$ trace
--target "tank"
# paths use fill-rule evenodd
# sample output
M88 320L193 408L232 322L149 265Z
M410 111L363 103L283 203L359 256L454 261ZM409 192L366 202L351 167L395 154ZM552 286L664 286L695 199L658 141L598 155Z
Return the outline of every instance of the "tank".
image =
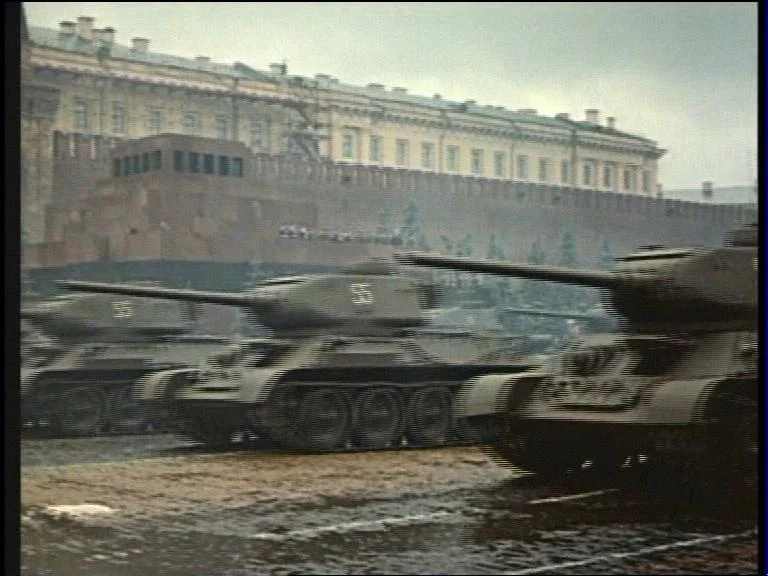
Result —
M580 270L414 253L398 254L396 260L409 264L561 282L607 289L613 311L621 316L621 332L587 335L534 369L514 374L486 374L469 380L460 390L457 414L480 430L481 439L502 461L539 474L559 476L587 469L610 474L639 462L668 464L699 471L705 467L707 480L725 476L738 483L756 486L758 457L757 280L757 225L735 229L720 247L666 248L655 246L618 259L613 272Z
M60 282L61 286L74 290L224 304L241 307L253 321L271 329L271 337L243 339L192 368L161 371L140 379L135 394L151 413L167 418L178 433L210 445L226 443L243 431L292 449L312 451L440 445L471 440L466 428L457 424L453 409L457 389L469 378L490 372L512 374L528 367L513 355L492 362L479 358L477 343L468 343L463 353L442 356L434 342L428 312L439 306L439 295L433 284L401 274L391 263L376 261L353 266L334 274L269 279L246 293L205 292L72 281ZM471 336L464 332L440 337L452 339L460 349Z
M225 336L200 334L199 325L203 310L198 306L131 297L121 298L96 294L69 294L25 306L21 311L21 419L24 431L44 429L47 434L82 435L143 430L152 423L145 420L131 394L132 384L140 376L165 368L185 366L195 362L203 354L209 354L230 341Z

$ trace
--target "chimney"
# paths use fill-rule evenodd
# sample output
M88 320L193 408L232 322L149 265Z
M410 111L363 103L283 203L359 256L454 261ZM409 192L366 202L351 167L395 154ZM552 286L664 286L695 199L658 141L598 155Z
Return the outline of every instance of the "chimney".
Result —
M441 100L442 98L442 96L441 95L436 93L436 94L433 95L433 99L436 100Z
M108 44L113 44L115 36L115 29L111 27L108 27L101 30L102 41Z
M148 51L149 43L148 39L136 37L132 39L132 51L140 53L145 53Z
M285 74L283 65L278 63L272 63L269 65L270 73L277 76L285 75L283 74Z
M556 119L567 120L569 120L569 113L557 113L555 116Z
M703 198L707 200L711 200L713 196L713 183L710 181L704 181L702 184L702 194Z
M368 88L376 90L382 90L384 89L384 85L377 83L369 83L367 86Z
M92 26L93 26L94 18L85 16L81 16L77 18L77 32L78 36L86 40L91 40L93 31Z
M599 110L595 109L587 109L585 112L587 122L593 124L599 124Z
M59 32L61 36L73 36L76 31L76 26L74 22L68 21L60 21L60 27Z
M196 56L195 59L197 62L202 63L209 63L210 61L210 57L206 56Z
M407 93L407 89L403 87L393 87L392 89L392 93L393 92L404 94Z
M615 117L607 117L606 120L606 124L609 129L615 129Z
M324 81L326 82L330 80L330 76L327 74L317 73L319 74L315 74L315 76L316 80L320 81Z

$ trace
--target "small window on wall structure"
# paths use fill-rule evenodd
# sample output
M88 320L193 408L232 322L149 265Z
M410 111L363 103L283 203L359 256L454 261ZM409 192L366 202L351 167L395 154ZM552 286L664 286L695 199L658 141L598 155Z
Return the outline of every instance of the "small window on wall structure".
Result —
M142 172L146 172L150 171L151 164L150 163L150 155L147 151L142 154Z
M570 164L567 160L561 161L561 184L568 184L571 182L570 169Z
M239 157L232 157L232 176L242 178L243 176L243 159Z
M128 155L122 159L123 165L123 175L131 175L131 159Z
M185 168L185 151L181 150L174 150L174 170L177 172L184 172Z
M539 182L547 182L549 178L548 161L546 158L539 158L538 177Z
M132 158L132 173L135 174L139 174L141 170L140 169L140 156L139 154L135 154Z
M215 162L215 158L213 154L205 154L203 157L203 170L205 174L215 174L214 166Z
M218 155L218 174L222 176L230 176L230 158L225 155Z
M115 158L114 160L113 158L113 171L112 173L113 177L119 177L121 174L121 161L119 158Z
M583 185L590 186L593 184L593 165L589 162L585 162L583 166Z
M152 170L157 171L162 170L162 151L156 150L151 153L151 158Z
M200 154L196 152L189 152L188 157L188 166L189 172L194 173L198 173L201 171Z

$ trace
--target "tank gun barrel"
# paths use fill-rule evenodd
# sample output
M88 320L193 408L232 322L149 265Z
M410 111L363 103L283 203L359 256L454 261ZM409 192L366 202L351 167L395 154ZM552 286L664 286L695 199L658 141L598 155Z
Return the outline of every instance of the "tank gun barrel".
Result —
M468 272L485 273L574 284L598 288L615 288L627 282L628 278L620 278L615 274L610 272L597 270L577 270L568 268L522 263L517 263L460 257L445 256L418 252L397 253L394 258L401 263L420 266L442 268Z
M568 312L561 312L549 310L541 310L522 308L507 307L502 309L502 313L515 314L559 318L590 321L597 321L605 319L606 316L595 314Z
M73 291L143 297L158 298L183 301L237 306L255 309L262 309L271 306L274 300L254 295L238 293L218 292L165 288L153 286L139 286L128 284L115 284L84 281L63 280L56 283L61 287Z

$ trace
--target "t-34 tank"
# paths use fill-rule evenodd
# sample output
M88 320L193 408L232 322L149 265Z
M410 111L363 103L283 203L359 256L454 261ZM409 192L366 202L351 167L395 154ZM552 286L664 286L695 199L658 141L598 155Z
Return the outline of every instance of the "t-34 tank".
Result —
M614 310L622 316L624 332L589 336L535 369L522 373L483 375L467 382L462 388L456 413L482 430L483 440L504 460L525 470L558 475L585 468L612 472L636 459L665 462L700 470L700 465L709 465L711 474L726 473L755 485L758 461L757 278L757 227L753 225L733 230L722 247L673 249L655 247L618 259L614 272L589 271L414 253L397 254L397 260L410 264L546 280L608 289Z
M146 422L131 394L133 382L142 375L162 369L194 364L202 354L210 354L229 340L225 337L196 334L195 325L202 311L199 307L134 297L119 298L97 294L71 294L27 306L22 309L21 421L25 427L45 427L47 432L84 435L140 429Z
M68 289L242 306L254 321L269 327L275 337L243 340L194 369L165 371L143 378L137 387L138 397L172 418L172 426L185 435L209 444L228 442L234 434L247 431L289 447L305 450L335 450L358 447L398 447L402 445L440 445L457 439L453 407L455 392L466 379L491 372L514 373L526 368L518 362L490 363L452 361L427 352L416 332L428 322L425 312L437 305L437 295L433 285L402 275L388 263L374 261L351 267L341 273L272 279L245 293L204 292L68 281L59 283Z

